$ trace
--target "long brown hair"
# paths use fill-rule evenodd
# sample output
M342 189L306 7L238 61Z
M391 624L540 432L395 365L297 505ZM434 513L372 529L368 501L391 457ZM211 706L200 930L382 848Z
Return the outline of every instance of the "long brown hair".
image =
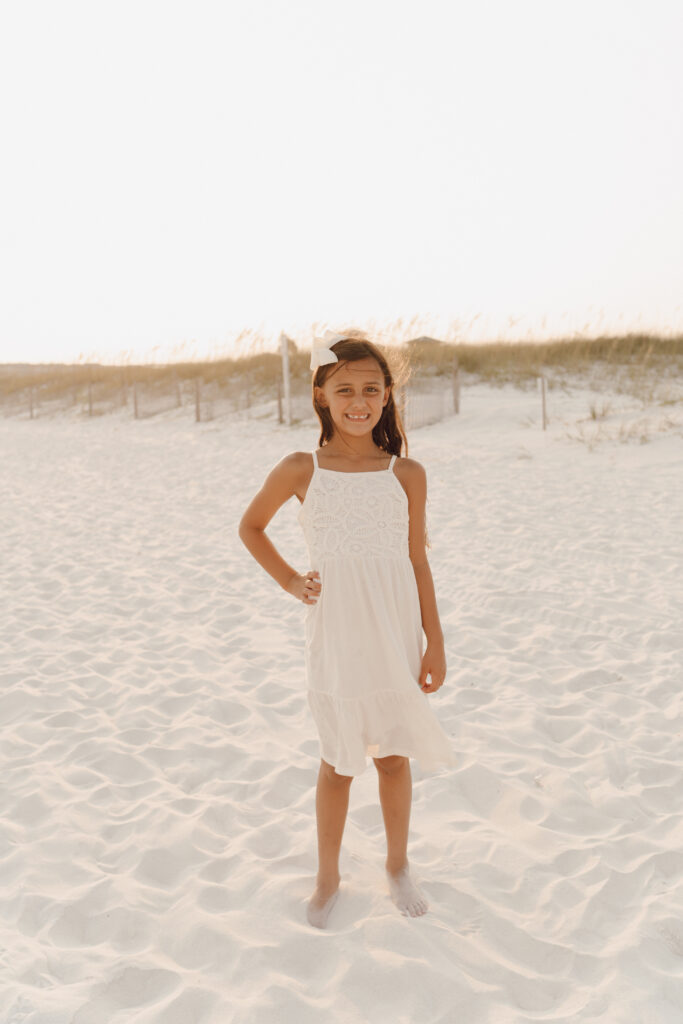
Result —
M320 447L328 443L334 432L333 422L328 408L320 405L316 397L316 388L323 386L327 380L339 367L342 362L349 363L370 357L376 360L383 374L384 386L391 389L380 419L372 430L373 441L383 451L400 456L404 444L406 457L408 453L408 441L399 411L394 401L394 387L403 385L408 375L407 362L396 358L390 360L380 348L356 328L344 333L342 338L329 346L338 358L338 362L317 367L312 376L312 396L313 406L321 426L318 443Z

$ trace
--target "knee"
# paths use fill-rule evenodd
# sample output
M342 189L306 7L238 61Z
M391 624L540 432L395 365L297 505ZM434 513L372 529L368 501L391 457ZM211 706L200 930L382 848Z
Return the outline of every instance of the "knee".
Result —
M390 755L382 758L372 758L378 771L391 776L395 775L409 767L409 758L404 756L394 755Z
M337 773L334 767L321 758L321 773L326 780L335 784L344 784L349 785L354 777L352 776L342 775Z

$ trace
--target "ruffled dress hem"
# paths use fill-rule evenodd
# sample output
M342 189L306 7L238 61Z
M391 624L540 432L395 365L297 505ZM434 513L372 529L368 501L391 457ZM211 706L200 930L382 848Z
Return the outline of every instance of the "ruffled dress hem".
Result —
M321 757L335 768L338 774L352 776L361 775L368 766L368 757L377 758L393 755L415 758L422 771L435 771L443 767L454 767L459 764L449 740L429 706L429 697L420 691L416 684L416 694L386 690L375 691L361 698L339 698L320 690L308 689L307 694L309 705L319 732Z

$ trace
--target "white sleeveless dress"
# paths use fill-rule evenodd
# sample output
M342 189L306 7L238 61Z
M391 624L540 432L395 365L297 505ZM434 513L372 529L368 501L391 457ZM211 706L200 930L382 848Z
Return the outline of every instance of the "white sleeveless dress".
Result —
M352 472L322 469L313 451L313 475L297 517L303 530L310 557L310 569L320 573L321 591L315 602L307 607L305 619L305 651L308 701L319 733L321 757L343 775L360 775L367 766L366 758L399 755L416 758L424 771L458 764L449 740L429 704L432 698L418 687L424 642L418 588L409 552L408 497L393 470L394 454L386 471Z

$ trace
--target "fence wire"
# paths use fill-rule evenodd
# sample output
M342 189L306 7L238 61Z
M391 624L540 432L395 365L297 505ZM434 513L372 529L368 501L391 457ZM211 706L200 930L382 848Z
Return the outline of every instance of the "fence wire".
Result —
M204 422L238 418L243 420L256 419L284 423L288 419L282 379L269 388L254 386L247 378L205 381L200 377L182 379L177 377L148 381L129 381L123 373L119 381L96 381L67 384L64 380L44 382L14 390L5 390L0 396L1 415L34 419L53 418L67 413L81 417L96 417L115 414L141 419L162 415L176 415ZM453 377L413 376L407 386L396 390L395 398L407 430L438 421L455 413L455 386ZM294 379L291 383L290 405L291 423L318 423L312 404L310 379Z

